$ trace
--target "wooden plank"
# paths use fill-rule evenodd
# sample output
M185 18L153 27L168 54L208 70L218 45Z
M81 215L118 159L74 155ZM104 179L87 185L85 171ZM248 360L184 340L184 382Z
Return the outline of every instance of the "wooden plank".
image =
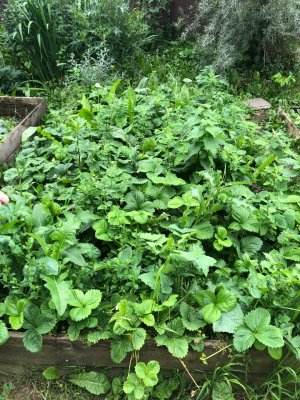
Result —
M286 113L281 110L280 109L281 114L281 118L286 122L288 132L295 138L299 138L300 136L300 131L296 125L292 120Z
M41 353L29 353L24 347L22 340L22 334L13 332L8 342L4 345L0 347L0 371L10 373L13 371L21 371L24 367L29 366L40 369L46 368L49 366L57 366L67 369L71 367L107 368L111 376L115 376L119 374L121 369L128 368L130 358L129 356L119 365L112 362L110 354L110 341L101 341L100 343L90 347L82 340L71 342L67 336L61 335L52 336L47 334L43 338L43 347ZM208 373L213 371L218 366L226 365L229 360L229 350L213 355L226 346L226 343L219 341L206 341L205 352L207 358L208 356L207 364L203 364L200 360L200 354L194 351L190 351L184 362L189 370L199 374ZM148 340L139 353L139 361L147 362L153 359L159 361L162 371L169 371L173 369L185 370L180 361L172 356L165 347L158 347L153 340ZM251 353L250 374L259 376L264 375L272 371L277 363L266 354L267 353L254 351Z
M0 115L10 116L15 115L21 115L26 114L22 120L10 133L5 136L3 143L0 144L0 164L7 162L20 146L22 141L22 135L25 130L30 127L39 125L42 117L46 111L46 100L39 98L18 98L0 97Z

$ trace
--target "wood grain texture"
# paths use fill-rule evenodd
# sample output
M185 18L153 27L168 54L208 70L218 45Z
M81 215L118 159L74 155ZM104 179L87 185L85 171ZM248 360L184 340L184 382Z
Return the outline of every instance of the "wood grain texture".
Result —
M10 133L5 136L3 143L0 144L0 164L8 161L20 146L22 141L22 135L25 130L30 127L39 125L42 117L45 113L47 108L45 100L41 98L11 97L0 97L0 116L16 116L16 118L23 118L21 121Z
M300 136L300 131L293 121L292 120L285 112L281 111L281 115L282 119L286 122L287 129L290 134L295 138L299 138Z
M119 374L122 369L128 368L130 357L128 356L125 361L120 364L116 364L112 362L110 354L110 341L101 341L100 343L90 347L82 340L71 342L66 335L45 335L43 338L43 350L39 353L29 353L24 347L22 340L22 334L13 332L8 342L4 345L0 347L0 371L8 373L18 373L24 371L25 367L41 369L51 366L58 366L65 370L71 367L80 366L78 367L101 368L107 369L108 375L115 376ZM148 340L145 345L139 353L139 360L147 362L153 359L159 361L162 371L168 371L175 369L184 370L180 361L172 356L165 347L158 347L153 340ZM184 362L188 369L199 374L210 373L218 366L226 365L229 360L229 350L221 352L207 360L207 364L201 363L199 353L190 351ZM267 353L254 351L250 357L250 375L257 377L264 376L272 371L277 363L266 354ZM207 358L226 346L225 342L213 341L206 341L205 353Z

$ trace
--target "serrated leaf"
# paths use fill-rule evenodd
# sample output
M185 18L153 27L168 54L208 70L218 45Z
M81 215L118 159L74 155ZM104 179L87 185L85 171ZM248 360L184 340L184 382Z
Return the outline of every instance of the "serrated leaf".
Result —
M76 289L71 291L68 300L68 304L74 307L70 311L70 316L72 320L76 321L80 321L87 318L91 314L92 310L98 307L100 303L102 298L102 293L98 290L94 289L88 290L85 294L80 290Z
M22 312L20 315L13 316L9 316L9 322L12 328L12 329L17 330L21 329L24 322L24 316Z
M263 329L270 324L271 317L269 312L266 309L258 308L246 314L245 321L246 325L254 332L260 329L264 330Z
M145 363L141 362L137 363L135 367L135 372L138 378L142 380L145 386L149 387L153 387L154 386L158 383L158 379L157 374L158 374L160 370L160 366L158 362L153 360L146 365Z
M132 333L131 338L134 350L140 350L143 346L145 342L146 337L146 333L145 329L141 328L136 328Z
M67 380L72 383L80 387L85 389L89 392L96 395L105 394L109 393L110 387L110 383L107 377L103 374L92 371L93 372L85 372L73 375Z
M33 329L29 329L24 333L23 338L23 343L26 349L31 352L35 353L41 351L42 347L42 336L37 330Z
M246 253L250 255L248 256L252 256L256 254L261 248L263 244L263 242L260 238L253 236L247 236L241 239L241 249L243 253Z
M193 246L190 251L183 251L175 255L175 258L186 262L190 262L200 271L202 271L205 276L207 276L209 271L209 267L215 265L216 261L214 258L207 256L203 254L203 250L198 246Z
M283 347L284 343L282 331L278 328L270 325L270 326L260 328L259 333L258 331L255 335L256 339L258 340L266 346L270 347L271 348L276 348Z
M249 349L254 343L256 339L254 333L246 326L241 325L243 326L238 327L234 335L233 343L235 348L238 352L243 352Z
M103 331L89 332L87 336L87 341L90 343L95 344L99 342L101 340L107 340L111 338L111 332L104 330L106 331Z
M180 312L182 317L182 321L184 325L188 330L193 331L199 330L199 329L205 325L205 324L201 317L200 312L195 310L190 306L186 303L182 302L180 306Z
M131 342L127 337L121 338L123 337L112 340L111 345L111 357L114 362L118 364L120 364L125 358L128 352L130 352L134 350Z
M233 394L232 388L229 382L225 381L218 381L214 383L214 384L212 392L212 400L235 400L235 398Z
M158 346L166 346L168 350L174 357L182 359L186 357L188 353L189 342L187 338L185 337L169 337L166 335L160 335L155 339Z

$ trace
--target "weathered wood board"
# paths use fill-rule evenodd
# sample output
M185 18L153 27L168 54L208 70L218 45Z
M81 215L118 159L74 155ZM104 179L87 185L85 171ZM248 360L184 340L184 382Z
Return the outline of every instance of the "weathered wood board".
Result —
M13 155L22 143L22 135L27 128L37 126L40 124L42 116L45 114L47 108L46 101L42 98L14 97L9 97L5 96L0 98L0 117L15 117L19 120L21 120L15 128L9 133L5 137L2 143L0 143L0 164L7 162Z
M45 335L43 338L43 347L41 352L37 353L29 353L24 347L22 340L22 334L13 332L8 342L4 345L0 347L0 372L9 373L21 373L25 371L26 367L42 370L50 366L57 366L62 368L62 370L67 372L72 367L104 368L109 376L116 376L123 370L128 368L130 357L120 364L116 364L112 362L110 352L110 341L102 341L98 344L89 347L83 340L79 340L72 342L65 335ZM205 354L207 358L207 365L200 361L200 354L191 350L183 361L187 368L197 376L210 373L218 366L226 365L229 360L229 351L218 351L228 346L223 342L215 340L206 341ZM162 370L166 372L175 369L180 370L184 372L184 367L180 361L172 356L165 347L158 347L153 340L148 340L145 345L139 353L139 361L147 362L151 360L155 360L159 361ZM249 367L249 375L251 379L260 381L261 377L265 376L273 370L276 364L265 352L253 351L250 358ZM243 363L239 369L243 370Z

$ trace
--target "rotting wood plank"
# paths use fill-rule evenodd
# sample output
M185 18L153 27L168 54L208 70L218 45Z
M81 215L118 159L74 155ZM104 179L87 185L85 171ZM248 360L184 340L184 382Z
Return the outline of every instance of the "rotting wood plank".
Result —
M41 98L7 97L0 97L0 116L15 116L20 119L23 118L19 124L9 133L5 137L3 143L0 144L0 164L4 163L11 159L13 155L22 143L22 135L27 128L40 125L42 116L45 114L47 108L45 100Z
M282 119L286 122L287 129L290 134L295 138L299 138L300 136L300 130L298 129L296 125L292 120L286 113L281 110L280 109L280 114Z
M89 346L81 339L72 343L66 335L45 335L43 338L43 347L41 352L37 353L29 353L24 347L21 333L11 332L9 341L4 345L0 347L0 371L7 373L21 373L28 366L40 370L52 366L57 366L66 371L71 367L104 368L109 376L116 376L123 370L128 368L130 358L129 356L120 364L116 364L111 360L110 349L110 340L102 341L95 345ZM229 360L229 350L213 355L226 346L226 343L215 340L207 340L205 346L205 353L207 358L207 364L200 362L200 354L194 351L189 351L188 356L184 359L184 363L190 371L194 371L198 376L212 372L218 366L223 366L227 364ZM180 361L172 356L164 346L158 347L153 340L147 340L144 347L139 351L139 361L147 362L151 360L157 360L160 364L162 370L166 372L175 369L184 371L184 368ZM250 358L249 369L250 376L259 380L274 369L276 362L264 352L253 351Z

